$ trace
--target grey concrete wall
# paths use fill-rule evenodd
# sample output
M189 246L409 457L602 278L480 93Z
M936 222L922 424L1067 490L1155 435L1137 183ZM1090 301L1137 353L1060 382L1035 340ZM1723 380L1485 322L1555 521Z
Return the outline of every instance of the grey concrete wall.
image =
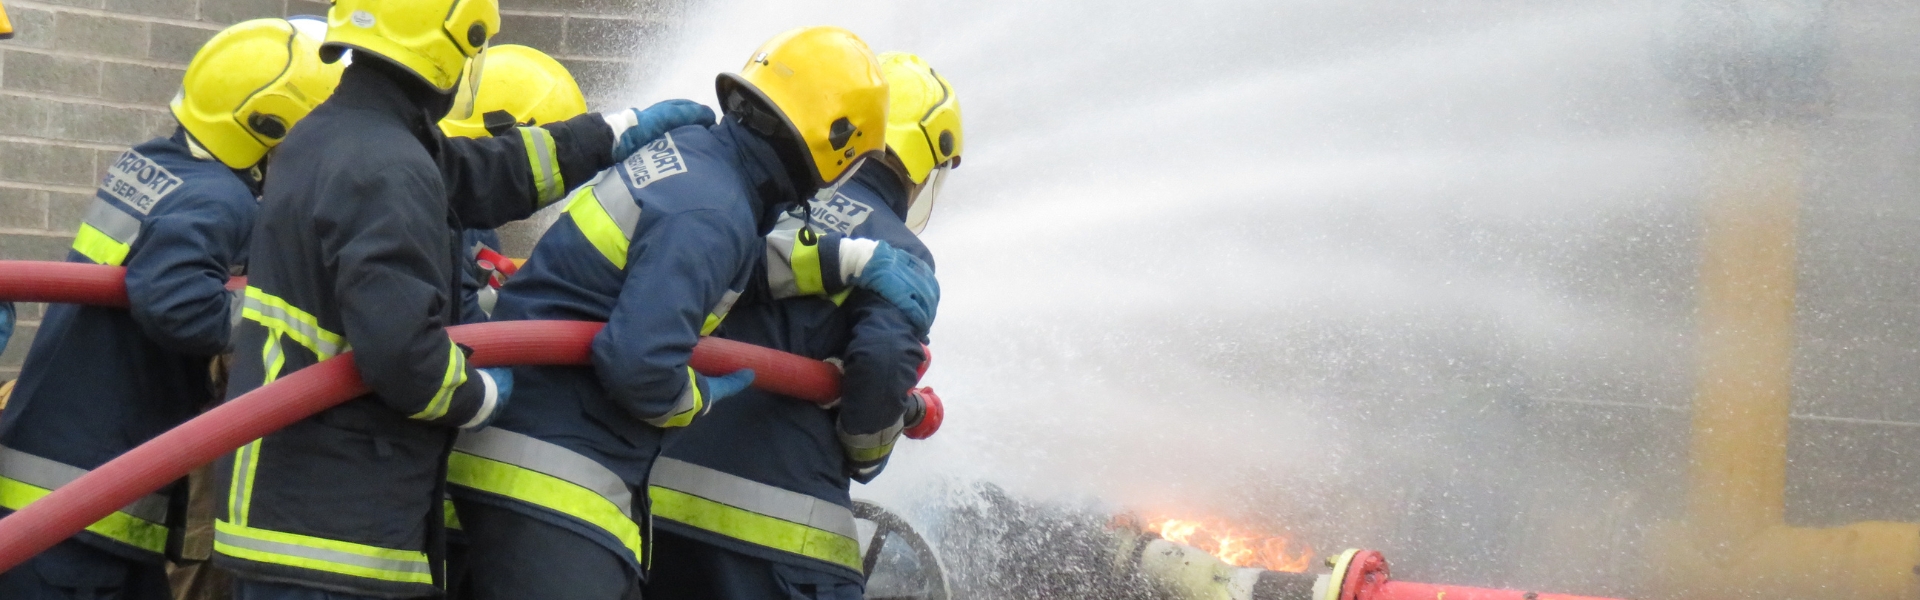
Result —
M327 2L313 0L8 0L4 5L16 29L16 38L0 42L0 259L62 259L103 169L127 146L170 131L175 124L165 105L176 91L186 63L206 40L226 25L246 19L294 14L325 14ZM504 0L501 43L526 44L548 52L572 69L595 106L633 77L635 50L673 19L679 0ZM14 377L36 330L42 306L23 306L21 328L0 358L0 380Z

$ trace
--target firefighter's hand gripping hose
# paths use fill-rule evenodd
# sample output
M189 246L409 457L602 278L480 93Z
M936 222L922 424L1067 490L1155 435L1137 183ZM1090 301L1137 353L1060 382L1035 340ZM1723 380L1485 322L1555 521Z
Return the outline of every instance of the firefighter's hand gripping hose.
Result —
M0 521L0 572L5 572L100 519L242 445L367 392L349 352L298 371L219 406L123 454ZM570 321L516 321L458 326L447 330L455 341L474 349L468 364L478 367L510 365L589 365L591 340L603 323ZM693 350L690 365L701 373L720 374L753 369L753 387L815 403L828 404L840 396L839 371L830 364L754 345L706 337ZM0 300L82 303L126 307L124 269L93 265L0 260Z

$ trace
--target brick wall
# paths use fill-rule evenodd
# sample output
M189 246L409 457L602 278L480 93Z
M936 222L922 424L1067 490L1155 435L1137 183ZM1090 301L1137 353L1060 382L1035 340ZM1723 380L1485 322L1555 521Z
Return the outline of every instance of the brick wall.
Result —
M245 19L293 14L324 14L328 3L314 0L7 0L4 5L16 28L16 38L0 42L0 259L62 259L104 167L128 146L172 130L174 123L166 108L193 53L221 27ZM630 57L677 15L677 3L642 0L504 0L501 43L527 44L553 54L575 72L594 107L625 85L634 72ZM0 358L0 381L14 377L36 330L42 306L22 306L19 331Z

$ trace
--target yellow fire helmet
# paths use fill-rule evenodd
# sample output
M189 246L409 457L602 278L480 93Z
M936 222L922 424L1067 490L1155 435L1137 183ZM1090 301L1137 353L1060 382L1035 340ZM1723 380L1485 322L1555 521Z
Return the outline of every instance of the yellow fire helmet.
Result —
M267 18L240 22L216 34L192 58L183 76L182 87L170 103L172 113L198 144L231 169L246 169L258 164L264 155L284 138L294 124L333 93L343 67L322 63L317 53L324 35L324 24L315 19L291 19Z
M328 15L329 28L322 51L325 60L332 63L346 50L353 49L356 61L365 55L378 56L418 76L424 82L442 93L456 92L457 98L449 117L464 118L470 114L474 89L478 83L488 42L500 29L500 16L496 0L333 0Z
M851 32L837 27L818 26L795 29L780 34L758 48L738 73L721 73L716 80L717 93L725 111L761 134L795 141L804 146L812 160L808 162L819 186L825 188L837 182L864 158L881 156L885 146L888 88L877 60L867 44Z
M563 121L588 112L583 94L569 71L557 61L537 49L520 45L503 45L489 48L486 68L481 76L472 114L463 119L443 119L439 125L448 136L463 137L485 137L489 135L486 116L502 110L512 116L515 123L523 125L537 125Z
M889 157L909 180L909 205L906 224L916 235L923 230L929 220L934 203L950 170L960 165L963 142L960 107L953 86L917 55L900 52L885 52L878 57L890 87L890 104L886 138Z

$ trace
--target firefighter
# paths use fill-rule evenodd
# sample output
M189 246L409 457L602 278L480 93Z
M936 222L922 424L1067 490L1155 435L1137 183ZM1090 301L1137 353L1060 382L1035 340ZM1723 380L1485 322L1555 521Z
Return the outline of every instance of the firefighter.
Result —
M584 96L570 72L556 60L536 49L520 45L501 45L487 50L487 63L471 114L462 119L446 118L438 124L446 136L476 138L508 133L516 126L530 126L561 122L588 112ZM467 260L462 263L461 323L487 321L498 288L514 267L502 256L499 236L491 229L468 229L463 234L462 246L467 251Z
M719 336L821 359L839 359L844 371L841 402L831 410L763 391L746 390L688 428L655 464L650 487L657 556L645 591L650 597L764 600L795 598L861 599L865 580L849 495L850 481L869 482L882 470L899 435L921 419L919 397L910 396L923 355L923 332L893 305L864 290L854 290L842 305L816 297L793 298L736 309L717 332ZM790 249L805 228L820 237L835 233L888 242L931 264L931 255L917 238L948 170L959 164L962 138L959 106L951 85L914 54L884 53L879 58L890 89L886 158L862 170L832 198L814 198L803 216L787 215L768 238ZM832 278L796 276L778 260L768 264L776 297L807 292L780 282L819 280L833 293Z
M470 550L472 592L479 599L555 597L590 600L631 598L637 595L647 555L646 477L665 440L719 402L747 387L752 371L713 376L693 372L687 361L700 336L713 331L748 290L764 251L764 237L783 206L841 185L859 164L883 151L887 86L867 45L842 28L814 27L787 31L760 47L739 74L721 74L715 86L727 116L718 126L676 128L575 193L565 215L542 237L529 260L502 289L495 320L562 319L608 322L593 342L593 367L516 367L518 393L491 428L462 434L448 472ZM875 261L900 251L875 247ZM861 275L881 278L870 261ZM893 257L896 266L914 259Z
M458 428L481 429L511 398L510 371L477 371L444 330L458 319L462 228L488 228L529 215L670 126L713 122L712 111L691 102L665 102L648 110L584 116L479 139L448 138L434 125L445 116L467 116L488 42L498 30L499 10L491 0L418 1L334 0L320 57L329 62L353 51L336 90L281 145L264 193L250 251L250 271L227 396L233 398L350 349L369 393L254 441L216 464L228 473L216 524L215 563L235 576L236 599L424 597L442 594L444 532L442 491L446 456Z
M561 122L588 112L585 98L570 72L557 61L537 49L519 45L490 46L472 114L463 119L445 118L438 125L447 136L477 138L510 133L514 127ZM468 254L462 266L460 323L487 322L498 289L513 266L500 252L499 236L491 229L466 229L462 234L462 246ZM448 597L462 598L465 579L465 541L449 499L445 522L448 528Z
M170 109L178 124L173 133L135 146L110 163L66 261L125 267L130 310L61 304L49 305L0 426L0 505L9 513L193 416L213 400L208 362L228 347L237 298L223 284L245 265L265 161L290 128L333 91L340 69L322 63L316 55L326 25L315 19L260 19L235 24L212 37L192 58ZM0 577L0 597L25 600L61 598L166 598L170 596L163 564L170 545L170 513L182 509L185 492L177 485L137 501Z

